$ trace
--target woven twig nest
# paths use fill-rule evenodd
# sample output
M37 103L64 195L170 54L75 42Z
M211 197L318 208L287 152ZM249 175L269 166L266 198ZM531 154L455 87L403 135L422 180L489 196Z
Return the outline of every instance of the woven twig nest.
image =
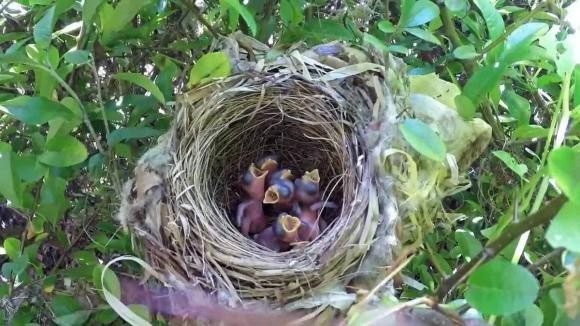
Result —
M291 49L283 55L241 34L223 40L221 47L230 56L234 72L231 76L191 90L178 98L176 115L171 130L161 138L159 144L142 157L135 170L135 178L127 182L119 216L122 223L132 228L145 244L148 263L171 284L194 283L231 305L258 300L277 306L300 308L327 305L346 307L356 299L344 289L349 282L370 289L383 278L398 243L394 228L398 220L396 195L386 168L384 151L391 147L397 129L394 124L400 117L408 114L408 91L404 65L388 54L350 47L336 43L323 45L304 51ZM316 240L296 246L288 252L273 252L244 237L232 223L233 207L239 202L241 193L235 182L252 161L271 153L279 154L284 165L300 175L307 170L319 168L324 199L340 204L340 209L326 217L331 223ZM405 166L404 160L399 160L399 170Z

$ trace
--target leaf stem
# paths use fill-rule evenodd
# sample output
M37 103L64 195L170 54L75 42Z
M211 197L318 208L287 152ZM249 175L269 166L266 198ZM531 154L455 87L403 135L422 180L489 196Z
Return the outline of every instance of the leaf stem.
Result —
M478 255L468 262L464 264L452 275L444 280L437 290L435 296L436 302L441 302L456 286L464 281L477 267L493 258L502 250L506 247L515 239L525 232L550 221L557 213L562 206L567 202L567 198L562 194L546 204L542 209L506 227L499 237L489 242Z

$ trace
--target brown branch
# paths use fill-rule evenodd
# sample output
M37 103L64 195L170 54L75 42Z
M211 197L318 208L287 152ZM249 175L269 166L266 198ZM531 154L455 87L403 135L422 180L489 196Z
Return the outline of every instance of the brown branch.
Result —
M201 12L197 6L191 2L187 0L182 1L186 6L193 14L200 23L205 26L212 35L213 37L218 38L220 37L220 33L204 18Z
M435 299L440 303L447 295L451 291L459 284L463 282L477 267L493 258L514 240L527 231L550 221L557 213L567 200L563 194L551 201L540 210L506 227L499 237L487 244L480 253L469 262L464 264L452 275L444 280L436 292Z

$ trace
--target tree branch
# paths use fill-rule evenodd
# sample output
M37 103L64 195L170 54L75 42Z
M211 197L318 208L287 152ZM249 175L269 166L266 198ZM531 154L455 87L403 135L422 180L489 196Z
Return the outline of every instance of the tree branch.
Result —
M499 237L489 242L477 256L467 263L463 264L454 274L444 280L436 292L435 299L439 302L443 300L447 295L451 291L459 284L465 280L477 267L493 258L513 241L525 232L550 221L557 213L567 200L564 195L560 195L551 201L540 210L506 227Z
M207 28L214 38L218 38L220 37L220 33L204 18L201 12L197 6L193 3L188 0L183 1L183 2L186 6L193 14L198 21Z

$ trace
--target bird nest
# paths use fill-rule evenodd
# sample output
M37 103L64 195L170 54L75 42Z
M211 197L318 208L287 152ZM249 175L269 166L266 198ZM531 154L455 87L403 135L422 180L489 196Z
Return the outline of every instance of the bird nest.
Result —
M231 76L196 87L178 98L176 115L170 131L160 138L159 144L141 157L135 170L135 177L126 183L119 216L122 224L134 230L144 244L147 263L170 284L195 284L231 305L259 300L274 306L300 308L327 305L348 307L357 297L344 289L349 284L370 289L382 279L398 244L395 228L398 219L397 202L383 152L391 146L397 129L394 124L398 118L407 114L408 85L404 65L390 55L370 49L354 48L336 43L321 45L308 50L292 49L281 53L238 33L220 42L220 49L230 57L233 70ZM298 175L313 169L319 169L322 199L338 203L339 209L325 212L329 226L313 241L296 245L287 252L273 252L241 234L232 219L242 194L237 184L239 177L253 161L272 153L278 154L283 165ZM401 161L397 164L401 169L406 163Z

